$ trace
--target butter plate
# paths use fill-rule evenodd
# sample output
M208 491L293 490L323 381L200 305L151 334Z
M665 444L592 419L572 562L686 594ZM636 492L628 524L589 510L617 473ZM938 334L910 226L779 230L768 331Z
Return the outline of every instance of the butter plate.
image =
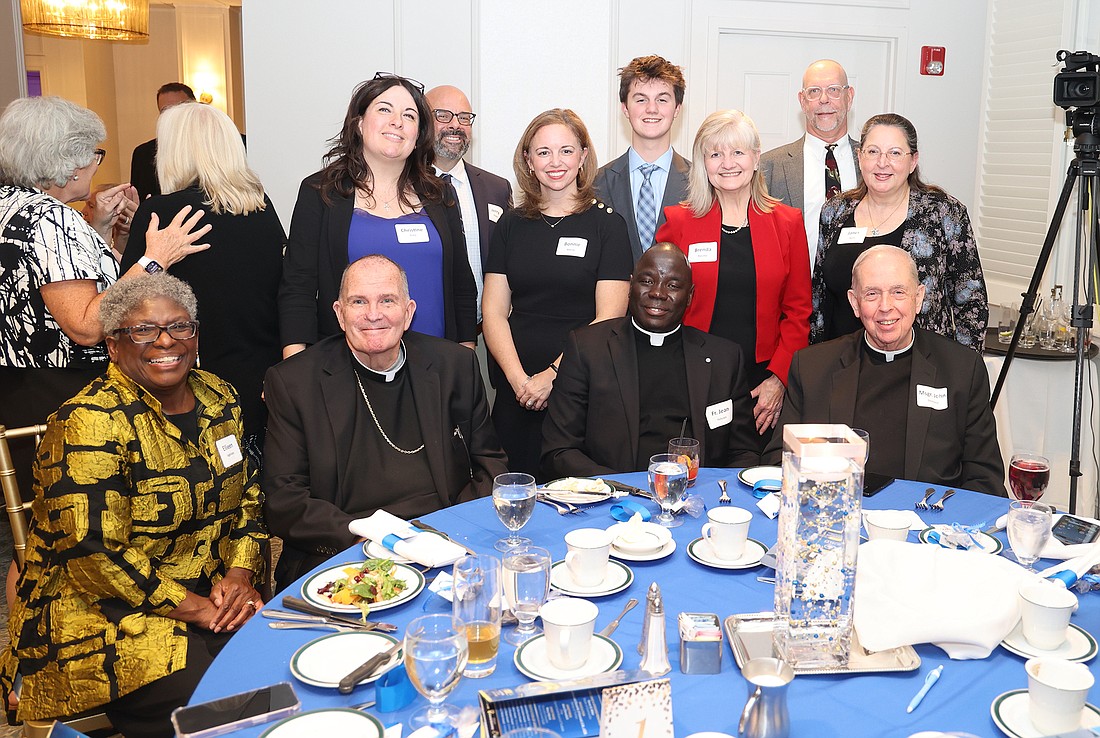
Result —
M572 477L567 477L552 481L538 488L538 492L549 499L559 502L577 505L591 504L604 501L612 497L612 489L607 483L600 479ZM587 489L581 490L573 490L567 488L579 484Z
M1029 717L1029 698L1027 689L1018 689L1001 694L993 700L990 709L991 717L998 728L1010 738L1042 738L1046 733L1035 728ZM1081 728L1094 728L1100 726L1100 710L1087 703L1081 714Z
M519 671L531 679L538 681L554 681L575 679L593 676L615 670L622 663L623 653L620 647L609 638L597 634L593 635L591 648L588 659L581 667L571 670L566 670L556 667L549 661L545 634L541 634L519 645L514 655L514 663Z
M613 534L612 547L622 552L637 555L649 554L659 551L672 541L672 535L670 529L654 523L642 522L643 523L619 522L607 528L607 532Z
M677 546L675 540L669 540L667 543L655 551L647 553L634 553L620 550L613 543L610 549L610 556L624 561L643 562L656 561L668 557L675 551Z

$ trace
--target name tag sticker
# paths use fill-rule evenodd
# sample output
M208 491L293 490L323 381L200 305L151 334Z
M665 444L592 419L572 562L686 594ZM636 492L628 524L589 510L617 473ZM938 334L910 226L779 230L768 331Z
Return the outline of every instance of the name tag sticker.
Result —
M916 389L917 393L917 407L926 407L937 410L946 410L948 407L947 388L936 388L918 384Z
M422 243L430 241L427 226L422 223L400 223L395 225L396 235L399 243Z
M717 242L700 242L700 243L689 244L688 257L689 262L716 262L718 259L718 246Z
M503 213L503 207L490 203L487 205L488 217L491 222L497 222Z
M587 243L587 239L575 237L563 237L559 239L556 254L560 256L584 257L586 253Z
M844 227L841 231L838 242L840 244L863 243L866 237L867 227Z
M235 436L230 435L216 441L216 447L224 467L229 468L243 460L243 456Z
M732 398L727 400L711 405L706 408L706 418L709 428L713 430L728 424L732 422L733 416L733 407Z

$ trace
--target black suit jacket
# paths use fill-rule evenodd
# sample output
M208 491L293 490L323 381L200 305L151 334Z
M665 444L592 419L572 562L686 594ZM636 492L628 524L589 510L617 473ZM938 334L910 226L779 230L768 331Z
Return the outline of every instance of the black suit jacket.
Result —
M599 198L622 216L626 222L635 264L641 256L644 250L640 241L630 184L629 151L599 169L594 182L594 187ZM671 165L662 199L657 209L657 219L655 233L665 221L664 209L686 199L690 162L674 151Z
M376 479L348 479L344 471L350 457L356 452L352 446L354 407L359 392L346 340L342 334L330 337L268 370L264 388L269 415L263 472L264 510L270 530L284 540L284 549L276 573L277 582L284 586L326 559L353 544L357 538L347 528L349 521L375 512L370 500L372 484L385 484L387 475L400 474L400 469L380 469ZM439 508L491 494L493 477L507 471L507 461L490 420L482 379L474 352L449 341L408 331L404 337L407 367L431 474L437 489Z
M588 325L571 332L550 398L548 413L544 423L541 471L546 478L600 475L635 470L638 449L640 405L637 350L630 316ZM753 411L740 348L731 341L684 326L682 332L692 427L700 443L701 464L710 467L751 466L758 464ZM707 422L706 408L730 399L733 403L732 422L711 430Z
M760 161L760 168L764 175L769 194L790 206L800 210L804 210L804 172L803 149L805 136L797 140L762 154ZM854 162L857 184L862 181L857 153L859 142L848 136Z
M279 298L280 331L283 345L302 343L313 344L323 338L342 333L331 304L338 298L340 280L348 262L348 239L354 208L354 198L332 195L332 204L326 204L315 184L320 182L320 172L302 181L293 214L285 255ZM466 253L460 211L457 203L447 206L437 203L426 203L424 209L440 235L443 253L443 285L445 316L445 337L453 341L476 342L476 287ZM456 198L452 189L449 196L453 204Z
M155 163L157 148L155 138L139 145L133 150L130 173L130 182L138 192L139 199L143 200L148 197L162 194L157 176Z
M985 492L1007 497L1003 463L997 439L995 421L989 400L990 390L985 364L977 353L930 331L916 328L906 427L898 427L896 438L871 439L871 454L878 443L903 443L905 447L905 468L890 472L897 477ZM792 362L779 428L788 423L835 423L852 424L855 412L864 330L798 351ZM940 410L919 406L916 401L917 385L947 389L947 408ZM765 463L778 463L782 449L782 433L777 431L763 456Z
M491 235L500 216L512 208L512 195L511 184L505 179L464 161L464 166L469 176L470 186L477 212L482 267L487 258ZM495 219L490 216L489 205L494 205L502 209Z

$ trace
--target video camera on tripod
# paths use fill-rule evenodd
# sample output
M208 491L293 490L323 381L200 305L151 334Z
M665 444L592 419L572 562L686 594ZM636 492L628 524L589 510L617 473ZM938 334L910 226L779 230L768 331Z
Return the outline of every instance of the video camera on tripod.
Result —
M1073 130L1074 137L1084 134L1100 134L1100 118L1097 114L1100 106L1100 57L1085 51L1070 52L1066 50L1060 50L1055 57L1064 64L1064 70L1055 75L1053 97L1055 104L1066 110L1066 125Z

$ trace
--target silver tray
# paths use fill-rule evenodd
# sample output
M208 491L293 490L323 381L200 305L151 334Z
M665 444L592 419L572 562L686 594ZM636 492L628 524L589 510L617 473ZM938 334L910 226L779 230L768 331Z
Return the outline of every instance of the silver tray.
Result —
M775 614L770 612L736 614L726 617L724 624L729 643L738 667L742 667L752 658L773 657L773 634L775 626ZM857 634L853 631L849 664L845 667L830 667L794 668L795 674L846 674L913 671L921 666L921 658L910 645L879 652L868 652L859 644Z

